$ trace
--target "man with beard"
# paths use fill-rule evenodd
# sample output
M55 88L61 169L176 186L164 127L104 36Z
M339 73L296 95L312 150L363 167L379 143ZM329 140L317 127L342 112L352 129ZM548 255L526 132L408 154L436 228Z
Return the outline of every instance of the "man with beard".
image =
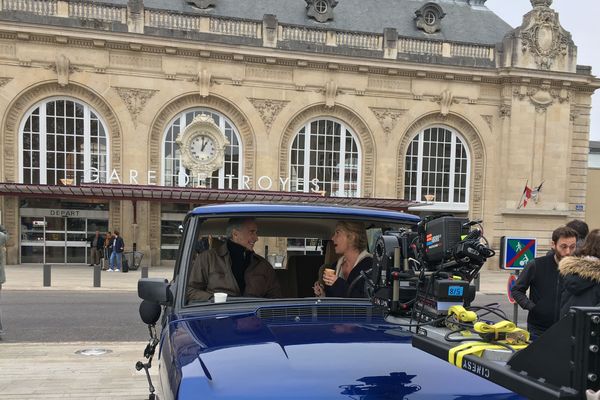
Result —
M559 293L558 264L563 258L569 256L575 251L578 235L575 230L566 226L561 226L552 233L552 247L553 253L533 260L524 268L512 290L512 296L521 307L529 311L527 319L528 329L534 338L546 331L557 319L558 314L557 310ZM529 299L525 293L529 289Z

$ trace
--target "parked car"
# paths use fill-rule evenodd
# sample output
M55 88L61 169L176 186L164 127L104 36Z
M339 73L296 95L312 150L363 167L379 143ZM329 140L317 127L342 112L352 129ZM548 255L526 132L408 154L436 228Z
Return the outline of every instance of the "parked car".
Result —
M138 292L147 304L162 304L159 361L160 399L375 399L498 400L521 399L518 395L412 347L410 332L385 320L382 310L373 306L368 298L343 298L315 297L312 287L317 278L319 268L327 256L323 243L331 237L339 220L361 221L366 226L370 247L378 233L412 228L419 221L418 217L405 213L374 209L333 206L278 204L230 204L198 207L187 215L172 280L141 279ZM217 239L224 237L228 220L234 217L254 217L258 225L261 242L254 251L278 262L276 274L283 292L283 298L271 299L228 296L226 302L216 303L211 299L204 301L187 301L185 294L194 259ZM286 254L288 242L296 253ZM302 250L297 243L307 243Z

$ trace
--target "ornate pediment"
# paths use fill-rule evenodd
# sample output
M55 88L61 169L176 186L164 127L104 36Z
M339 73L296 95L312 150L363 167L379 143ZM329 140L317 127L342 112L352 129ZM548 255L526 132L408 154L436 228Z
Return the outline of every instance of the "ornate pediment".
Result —
M504 45L507 64L518 67L566 72L575 72L577 49L569 33L561 26L558 13L549 7L553 0L530 0L534 8L524 16L522 25L507 36L504 41Z

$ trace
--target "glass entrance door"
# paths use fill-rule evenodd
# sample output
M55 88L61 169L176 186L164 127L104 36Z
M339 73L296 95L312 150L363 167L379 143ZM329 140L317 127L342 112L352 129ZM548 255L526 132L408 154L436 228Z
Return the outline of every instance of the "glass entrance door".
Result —
M88 247L86 229L86 218L66 218L66 235L65 252L66 256L65 263L87 263L88 252L87 249Z
M53 263L60 264L65 263L66 236L65 227L65 218L59 217L45 217L46 224L45 237L45 258L44 263L53 264Z

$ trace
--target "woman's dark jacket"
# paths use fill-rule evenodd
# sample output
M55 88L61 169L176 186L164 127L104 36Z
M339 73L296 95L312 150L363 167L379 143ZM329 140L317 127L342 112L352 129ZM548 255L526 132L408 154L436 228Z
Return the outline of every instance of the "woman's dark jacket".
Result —
M365 283L363 278L359 279L361 271L367 271L372 267L373 259L370 255L362 258L354 267L351 271L347 280L339 276L332 286L325 286L325 291L326 297L339 297L362 298L367 297L365 291ZM336 269L336 263L335 263L330 268ZM356 279L356 282L349 291L350 287Z
M571 306L595 306L600 304L600 259L588 256L580 257L566 257L559 263L559 271L562 283L562 288L560 308L560 317L567 315Z

